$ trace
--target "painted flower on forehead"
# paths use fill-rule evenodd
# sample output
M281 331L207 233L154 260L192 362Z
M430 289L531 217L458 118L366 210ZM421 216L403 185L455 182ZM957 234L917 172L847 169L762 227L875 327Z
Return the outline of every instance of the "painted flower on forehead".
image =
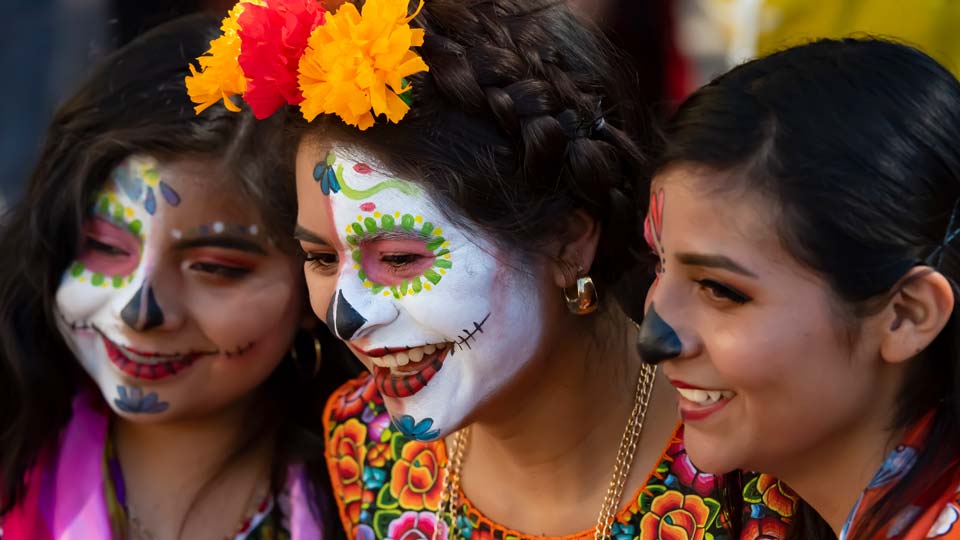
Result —
M263 0L240 0L223 20L221 27L222 35L210 42L210 49L197 60L201 68L198 72L192 63L188 66L192 74L184 78L188 94L195 105L195 111L197 115L204 110L222 100L227 109L234 112L240 112L239 107L231 101L231 96L243 94L246 90L247 80L238 62L241 46L239 32L239 18L247 6L264 4Z
M423 1L412 15L407 15L408 0L367 0L360 13L352 3L344 3L335 14L327 16L325 24L316 28L310 36L307 49L299 63L299 81L304 99L300 106L305 119L311 121L319 114L337 114L346 123L364 130L373 125L375 116L383 114L392 122L396 123L404 117L410 107L401 96L411 89L406 77L430 69L411 48L423 44L424 30L410 28L409 23L422 7Z
M242 97L248 103L257 119L265 119L285 104L297 105L303 100L298 84L298 69L300 60L312 31L324 23L326 11L317 0L270 0L269 5L263 6L249 5L238 18L241 43L238 61L247 80L247 88Z

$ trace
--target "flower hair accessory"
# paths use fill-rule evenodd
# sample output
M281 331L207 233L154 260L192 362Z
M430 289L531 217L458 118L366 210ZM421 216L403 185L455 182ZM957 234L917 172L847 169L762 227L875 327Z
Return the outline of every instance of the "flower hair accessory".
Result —
M259 120L268 117L284 104L299 105L305 120L312 121L318 114L336 114L346 123L365 131L380 114L396 124L409 111L409 75L430 70L413 48L423 44L424 30L410 28L409 24L423 6L422 0L413 14L407 15L408 0L367 0L360 12L352 3L346 3L330 15L317 0L241 0L223 21L221 36L211 42L210 50L198 59L199 71L191 63L185 86L198 114L222 99L227 110L240 111L232 96L240 95Z

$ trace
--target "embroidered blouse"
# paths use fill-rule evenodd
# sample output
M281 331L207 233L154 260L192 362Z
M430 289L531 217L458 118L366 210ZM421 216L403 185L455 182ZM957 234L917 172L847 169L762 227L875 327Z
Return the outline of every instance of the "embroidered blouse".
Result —
M927 539L960 540L960 468L955 462L930 488L921 493L890 522L884 525L876 538L895 540L920 540ZM878 500L913 467L922 448L934 416L932 411L908 431L902 442L889 453L884 462L860 496L842 528L839 540L846 540L869 505Z
M341 516L349 540L430 540L437 525L441 528L441 538L445 538L450 525L436 517L441 498L443 469L447 459L444 441L422 442L406 438L393 426L371 376L365 374L343 386L331 396L324 413L328 465ZM717 477L698 471L685 453L682 424L674 431L658 464L645 483L616 515L612 530L612 540L720 540L728 538L722 516ZM747 483L753 502L746 505L749 516L743 538L783 539L795 499L772 478L758 475ZM457 540L543 540L547 539L516 531L490 520L461 491ZM591 540L594 534L593 528L554 540Z

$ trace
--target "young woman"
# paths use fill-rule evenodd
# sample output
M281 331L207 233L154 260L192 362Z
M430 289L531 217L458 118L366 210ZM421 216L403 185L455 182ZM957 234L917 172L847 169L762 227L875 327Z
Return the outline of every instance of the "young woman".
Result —
M180 538L315 539L336 537L324 463L320 411L331 386L341 384L329 359L321 365L321 332L313 333L300 264L291 239L293 190L266 183L272 176L292 173L266 151L273 126L257 124L249 113L232 114L217 106L196 118L183 90L188 60L203 51L216 32L216 21L194 17L163 25L106 59L54 118L43 153L23 199L5 218L0 233L0 250L7 255L0 273L0 480L0 522L4 539L173 539Z
M916 49L882 40L818 41L744 64L699 90L682 105L667 130L665 162L652 185L647 239L660 261L657 281L647 298L648 310L640 335L641 354L660 365L679 392L687 445L695 465L714 474L749 468L774 474L797 491L804 501L790 538L960 538L958 491L960 484L960 409L957 402L960 319L956 314L960 268L956 242L960 227L960 85L948 71ZM756 483L744 496L760 498Z

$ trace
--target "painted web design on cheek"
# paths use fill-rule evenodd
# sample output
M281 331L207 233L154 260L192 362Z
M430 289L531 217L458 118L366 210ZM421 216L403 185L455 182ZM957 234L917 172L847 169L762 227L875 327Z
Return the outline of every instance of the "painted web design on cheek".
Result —
M136 238L139 246L143 245L144 239L142 231L143 227L142 221L134 218L134 210L120 203L112 193L107 193L100 196L92 212L93 216L101 218L123 231L127 232ZM67 269L69 278L101 288L111 287L118 289L122 288L131 283L135 277L135 271L126 274L108 275L96 267L91 268L81 260L77 260Z

